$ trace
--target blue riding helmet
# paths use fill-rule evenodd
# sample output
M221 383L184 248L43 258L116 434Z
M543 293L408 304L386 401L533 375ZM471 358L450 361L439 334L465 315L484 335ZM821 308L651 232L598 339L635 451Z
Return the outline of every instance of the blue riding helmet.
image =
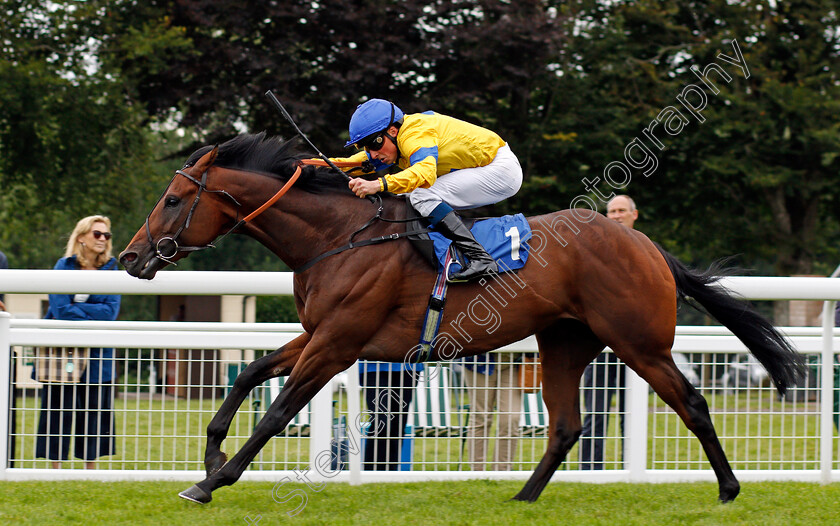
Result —
M347 147L361 142L372 135L377 134L387 129L396 122L400 121L404 118L404 113L397 106L390 102L382 99L371 99L366 102L358 106L351 118L349 128L350 140L344 145Z

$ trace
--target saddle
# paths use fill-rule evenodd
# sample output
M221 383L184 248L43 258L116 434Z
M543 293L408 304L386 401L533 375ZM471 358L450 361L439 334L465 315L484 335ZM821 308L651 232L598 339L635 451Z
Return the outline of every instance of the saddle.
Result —
M476 239L498 263L500 273L519 269L525 265L530 247L526 243L532 236L530 226L522 214L488 218L462 219L463 223L470 229ZM422 231L422 233L409 235L408 239L424 260L428 262L434 270L440 271L445 268L448 251L452 260L450 272L458 272L465 258L451 241L428 226L427 222L406 199L406 218L416 218L406 224L406 231Z
M417 212L408 199L405 199L406 213L406 218L414 218L414 220L406 223L406 231L422 231L422 233L409 235L408 238L414 248L418 251L421 256L432 268L437 269L440 263L436 254L435 247L435 241L430 234L433 231L429 225L427 220ZM471 229L476 220L467 218L461 218L466 227ZM454 259L456 255L461 256L456 247L452 247Z

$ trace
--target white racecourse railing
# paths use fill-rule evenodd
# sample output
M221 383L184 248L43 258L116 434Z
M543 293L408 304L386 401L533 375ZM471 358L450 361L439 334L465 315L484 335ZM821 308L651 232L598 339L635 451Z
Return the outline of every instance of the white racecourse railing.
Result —
M717 367L704 359L691 364L701 368L702 393L709 399L714 421L737 474L743 480L806 480L827 483L839 477L840 454L833 423L835 360L840 334L833 329L834 298L840 298L840 280L825 278L780 278L742 277L721 280L723 285L746 298L756 300L825 300L822 329L815 327L783 328L800 352L807 355L820 384L798 388L800 401L786 404L772 396L770 386L746 389L719 384L705 369ZM415 462L408 472L362 471L360 455L351 447L346 469L338 472L323 468L323 454L331 449L335 405L348 422L357 422L362 409L356 364L348 372L336 401L335 386L327 386L312 400L308 437L275 437L267 461L260 455L242 479L276 481L287 477L300 479L301 469L311 481L348 481L352 483L403 480L438 480L486 477L527 479L545 447L544 433L520 444L521 449L531 448L535 453L528 458L520 454L513 471L473 472L464 458L462 437L421 439L412 444ZM139 436L125 435L135 441L135 453L145 448L148 454L131 460L100 462L101 468L52 470L26 453L34 439L32 430L38 407L24 397L18 403L7 388L0 389L0 436L19 439L18 452L11 458L8 440L0 440L0 480L44 479L172 479L196 481L203 478L203 431L222 398L207 400L161 400L157 417L153 394L125 381L116 387L131 396L120 414L121 418L151 419L184 418L197 429L178 436L188 443L183 451L169 452L167 442L176 439L161 431L161 436L147 436L141 447ZM129 365L130 350L140 350L202 349L275 350L301 332L299 324L248 324L143 322L71 322L15 319L0 311L0 385L9 387L13 348L19 364L25 349L46 345L112 347L126 350L124 365ZM609 431L614 443L610 468L598 471L581 471L573 454L552 480L601 482L624 481L645 482L715 480L697 441L638 377L630 371L626 387L625 432ZM0 270L0 291L7 293L102 293L156 295L279 295L292 293L291 273L213 272L162 272L152 281L140 281L120 272L107 273L37 270ZM674 351L690 355L743 354L746 348L723 327L678 327ZM224 448L230 455L244 443L254 420L261 414L258 402L255 410L240 409L247 419L244 431L232 428ZM440 456L426 463L430 448L446 447L457 452L460 444L461 453L454 462ZM533 336L500 350L516 353L537 351ZM9 428L12 404L19 404L17 429ZM131 409L131 401L144 399L145 411ZM220 389L227 385L215 378L208 384ZM611 409L613 427L619 413ZM777 456L770 449L782 448ZM35 393L39 383L28 388ZM777 431L780 436L763 436ZM352 424L346 430L354 435Z

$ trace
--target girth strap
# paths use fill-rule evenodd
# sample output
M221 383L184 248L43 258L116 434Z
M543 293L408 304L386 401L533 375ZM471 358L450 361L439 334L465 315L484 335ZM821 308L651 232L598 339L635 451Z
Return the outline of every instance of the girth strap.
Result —
M446 299L448 280L448 269L451 262L451 254L447 252L444 267L438 274L433 290L430 296L428 305L422 329L417 353L411 357L411 362L418 363L429 361L434 350L434 341L438 334L443 315Z

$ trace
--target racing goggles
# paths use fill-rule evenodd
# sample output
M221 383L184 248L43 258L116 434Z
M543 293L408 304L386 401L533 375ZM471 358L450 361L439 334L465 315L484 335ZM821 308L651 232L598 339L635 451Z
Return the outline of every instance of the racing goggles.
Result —
M356 147L368 151L378 151L384 146L385 142L385 132L381 132L367 137L356 143Z

